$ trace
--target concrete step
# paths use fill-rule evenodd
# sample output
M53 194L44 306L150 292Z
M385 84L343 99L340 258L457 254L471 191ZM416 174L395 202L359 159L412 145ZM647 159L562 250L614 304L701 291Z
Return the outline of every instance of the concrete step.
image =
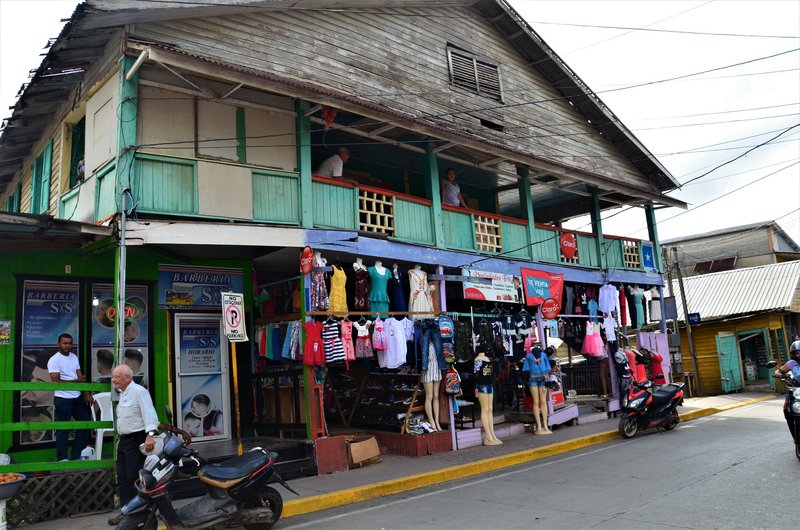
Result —
M580 414L577 419L578 424L585 424L608 419L608 414L605 412L593 412L595 413L584 414Z
M481 445L483 440L482 428L475 428L473 429L456 430L456 441L458 449ZM504 424L495 425L494 429L496 437L502 440L516 436L525 432L525 426L520 423L502 423Z

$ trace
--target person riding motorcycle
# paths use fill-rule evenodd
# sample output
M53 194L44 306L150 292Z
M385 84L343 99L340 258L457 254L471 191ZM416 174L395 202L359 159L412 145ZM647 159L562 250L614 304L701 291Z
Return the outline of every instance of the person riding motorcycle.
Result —
M777 377L781 377L782 375L791 371L795 378L800 380L800 340L796 340L790 345L789 352L789 361L775 371L774 376Z
M790 345L789 352L789 361L774 371L774 377L779 378L785 374L791 372L795 380L800 382L800 340L796 340ZM787 403L784 407L784 415L793 438L794 440L796 431L793 425L793 421L795 421L789 410L787 409L790 397L787 395Z

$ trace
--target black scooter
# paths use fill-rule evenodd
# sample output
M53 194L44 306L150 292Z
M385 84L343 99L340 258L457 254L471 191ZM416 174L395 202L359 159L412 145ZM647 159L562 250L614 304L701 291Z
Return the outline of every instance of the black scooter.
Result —
M116 528L120 530L157 530L159 513L169 529L217 529L243 526L249 530L268 530L277 523L282 512L283 502L280 493L268 484L277 482L294 494L300 495L278 475L273 466L274 454L257 447L246 453L223 462L204 466L196 474L206 488L206 494L193 502L177 509L173 506L168 487L175 477L177 469L183 465L184 458L199 463L197 452L185 446L181 437L167 433L161 456L154 455L148 456L136 484L138 495L122 508L123 518ZM171 424L173 414L167 405L166 414Z
M653 384L649 381L631 384L628 394L623 397L622 404L623 413L619 423L619 431L622 436L627 439L634 437L640 429L658 428L668 431L675 429L680 421L676 408L683 403L683 391L684 383L674 383L662 386L653 393L649 391Z
M786 397L783 408L783 412L791 435L795 445L795 454L798 460L800 460L800 384L791 371L781 375L781 380L785 383L786 393ZM773 369L777 364L772 361L767 366Z

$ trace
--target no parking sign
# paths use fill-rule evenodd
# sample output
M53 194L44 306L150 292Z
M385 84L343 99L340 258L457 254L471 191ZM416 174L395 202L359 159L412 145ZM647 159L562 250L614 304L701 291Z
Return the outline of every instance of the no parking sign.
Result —
M244 321L243 296L241 293L221 292L222 304L222 308L225 336L232 342L244 342L248 340Z

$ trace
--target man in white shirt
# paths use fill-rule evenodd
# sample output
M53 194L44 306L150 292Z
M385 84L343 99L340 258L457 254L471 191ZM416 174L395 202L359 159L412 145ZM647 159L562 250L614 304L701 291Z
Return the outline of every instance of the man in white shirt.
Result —
M71 350L73 346L73 339L71 335L64 333L59 336L58 341L59 351L48 360L47 368L52 382L77 383L85 382L86 380L81 370L78 358ZM89 403L93 400L87 391L85 399L80 391L74 390L59 390L54 392L54 403L55 421L68 421L74 417L76 421L90 421ZM80 460L80 454L89 441L90 435L89 429L76 430L71 452L71 460ZM68 448L68 430L56 430L56 452L58 461L69 461Z
M322 163L316 171L315 174L320 176L338 178L342 176L343 172L343 165L348 161L350 156L349 149L346 147L340 147L337 153L323 161Z
M120 393L120 399L116 409L117 413L116 428L118 436L116 474L121 507L136 497L135 483L139 471L144 465L145 456L138 447L143 443L146 451L153 451L155 444L155 437L159 429L181 434L186 444L191 443L191 437L183 430L159 422L151 397L147 389L133 381L133 372L127 364L121 364L114 368L111 379L115 390ZM122 518L120 514L109 519L108 523L113 526L118 525Z

